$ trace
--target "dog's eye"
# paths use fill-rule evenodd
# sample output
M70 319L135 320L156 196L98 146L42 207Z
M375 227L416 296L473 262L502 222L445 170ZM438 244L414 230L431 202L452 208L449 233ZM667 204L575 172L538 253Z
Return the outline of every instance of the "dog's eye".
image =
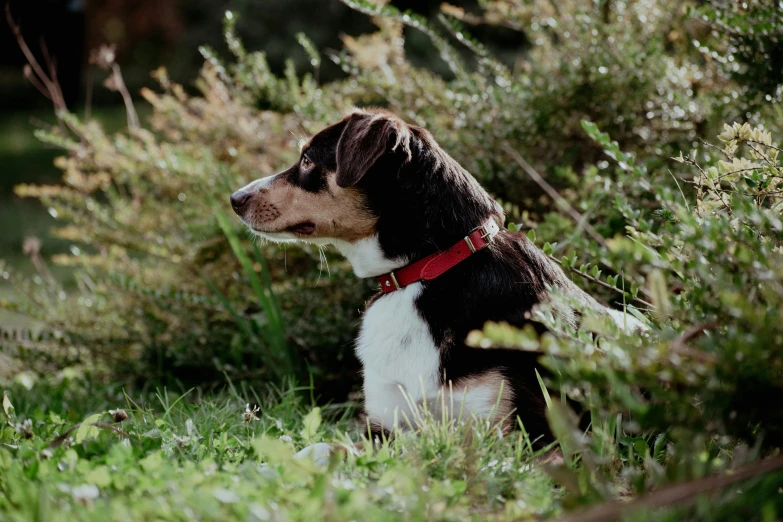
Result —
M300 164L303 169L309 169L313 164L311 160L306 156L303 156L301 159Z

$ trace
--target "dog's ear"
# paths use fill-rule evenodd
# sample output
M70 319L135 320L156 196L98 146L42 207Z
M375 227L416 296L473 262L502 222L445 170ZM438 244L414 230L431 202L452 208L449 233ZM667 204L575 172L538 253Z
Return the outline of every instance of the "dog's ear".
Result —
M401 149L405 155L405 161L410 159L410 133L405 123L391 115L371 113L356 112L346 118L346 124L337 145L336 160L337 168L336 179L337 185L343 188L355 185L378 160L386 154Z

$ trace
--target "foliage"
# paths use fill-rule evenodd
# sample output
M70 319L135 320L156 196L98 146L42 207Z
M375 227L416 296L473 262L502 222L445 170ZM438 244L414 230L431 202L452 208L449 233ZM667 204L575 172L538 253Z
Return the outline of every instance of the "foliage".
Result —
M101 390L79 403L81 382L41 382L31 391L19 387L6 397L13 408L0 429L0 515L3 519L96 520L181 520L183 516L205 520L245 519L250 520L461 520L486 514L503 521L557 512L551 479L531 463L540 456L528 451L523 436L501 440L488 425L466 424L451 430L430 420L422 437L407 437L381 446L375 453L338 453L323 468L292 457L303 445L320 440L359 440L363 427L342 410L314 408L292 389L236 390L225 396L193 399L193 393L177 396L163 390L148 396L124 396L120 390Z
M472 39L462 23L477 21L456 7L445 10L441 31L422 18L362 0L344 0L348 5L382 17L381 32L358 39L364 52L352 52L352 46L335 58L369 91L380 93L380 102L431 130L441 144L494 194L531 212L541 208L541 191L521 174L505 149L517 150L533 164L548 166L549 183L560 189L573 183L573 170L599 159L601 152L581 131L580 121L587 118L612 134L619 143L639 151L665 150L692 141L711 107L711 94L725 86L725 78L690 51L689 37L683 26L688 20L679 2L558 2L557 6L546 0L534 1L484 2L489 10L483 22L523 31L534 46L510 68L497 60L485 47ZM456 78L449 82L401 59L405 53L400 33L404 24L429 34ZM466 62L447 36L474 52L475 60ZM677 41L670 41L672 34L679 34Z
M739 79L743 93L751 99L763 99L767 102L780 101L783 95L783 10L775 2L759 1L740 3L721 0L711 0L698 8L695 13L710 29L714 42L705 42L704 50L719 62L726 72Z
M770 132L746 125L727 125L720 137L725 146L709 146L720 159L708 155L709 166L702 166L689 155L675 159L696 171L678 173L695 187L688 196L663 186L669 172L648 170L592 124L585 121L585 129L627 173L622 181L645 184L655 197L655 207L642 211L618 182L609 182L614 206L624 216L626 235L609 239L602 245L593 245L597 257L611 267L634 267L634 271L609 281L627 289L620 292L627 303L642 293L651 301L651 330L643 335L626 333L589 312L578 330L557 319L547 303L534 315L553 332L539 339L533 330L516 331L507 325L488 325L483 333L474 332L470 341L482 346L515 346L548 354L545 360L559 378L563 391L591 407L594 444L616 431L623 434L621 442L643 466L639 469L626 469L625 481L610 481L617 471L616 462L589 466L591 448L584 447L580 486L574 493L577 498L616 496L624 486L643 491L673 479L696 478L731 466L732 458L764 455L783 446L783 416L772 405L783 399L783 353L780 309L783 304L783 260L780 256L781 227L779 195L781 168ZM688 470L684 463L702 454L704 468ZM563 266L577 266L576 252L564 255ZM590 265L582 265L580 271L591 271ZM621 421L604 427L613 418Z
M362 426L337 409L313 407L291 388L259 390L242 387L222 396L194 397L194 390L178 396L164 389L148 395L128 395L114 388L85 389L89 382L43 380L28 389L18 386L4 392L0 445L0 516L9 520L45 519L50 520L181 520L185 517L206 520L352 520L518 520L557 515L570 505L564 491L553 489L553 479L564 476L544 452L533 452L523 432L504 439L484 423L443 424L426 417L420 433L382 443L374 452L343 451L318 464L293 456L303 445L324 439L344 444L361 436ZM715 507L708 504L660 512L651 518L639 512L628 520L722 520L716 513L734 514L743 503L728 494ZM743 483L745 499L762 499L780 485L780 476L753 480ZM633 444L626 442L627 458L633 459ZM762 511L774 517L774 506ZM731 464L740 465L739 455Z

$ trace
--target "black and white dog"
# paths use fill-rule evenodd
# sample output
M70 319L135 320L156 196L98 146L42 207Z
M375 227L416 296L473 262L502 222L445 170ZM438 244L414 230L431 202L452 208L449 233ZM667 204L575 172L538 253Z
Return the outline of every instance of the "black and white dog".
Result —
M482 328L487 321L502 321L518 327L530 323L531 308L550 298L552 287L587 307L612 315L622 326L640 327L637 320L604 307L579 288L524 235L503 230L503 210L465 169L440 148L428 131L409 124L386 110L357 110L315 135L301 150L299 160L287 170L253 182L231 195L232 208L255 234L276 242L305 241L321 245L332 244L349 260L357 277L377 277L383 290L368 302L355 350L363 366L365 411L375 431L415 426L418 408L425 406L439 418L444 413L468 412L480 418L495 417L505 430L512 429L518 415L531 436L550 437L545 418L545 402L535 374L537 355L516 350L471 348L463 342L470 331ZM575 321L578 315L571 307L559 307L560 312L567 321Z

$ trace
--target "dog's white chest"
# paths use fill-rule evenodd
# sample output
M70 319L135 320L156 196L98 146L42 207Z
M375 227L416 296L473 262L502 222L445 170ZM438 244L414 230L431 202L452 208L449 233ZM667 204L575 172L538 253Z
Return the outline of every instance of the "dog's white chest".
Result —
M417 283L383 296L370 306L364 316L357 344L357 355L363 364L364 378L365 408L370 418L388 428L404 421L403 413L411 417L411 404L418 404L422 399L436 396L439 389L439 352L433 341L428 325L422 320L415 306L415 300L421 292L421 283Z

